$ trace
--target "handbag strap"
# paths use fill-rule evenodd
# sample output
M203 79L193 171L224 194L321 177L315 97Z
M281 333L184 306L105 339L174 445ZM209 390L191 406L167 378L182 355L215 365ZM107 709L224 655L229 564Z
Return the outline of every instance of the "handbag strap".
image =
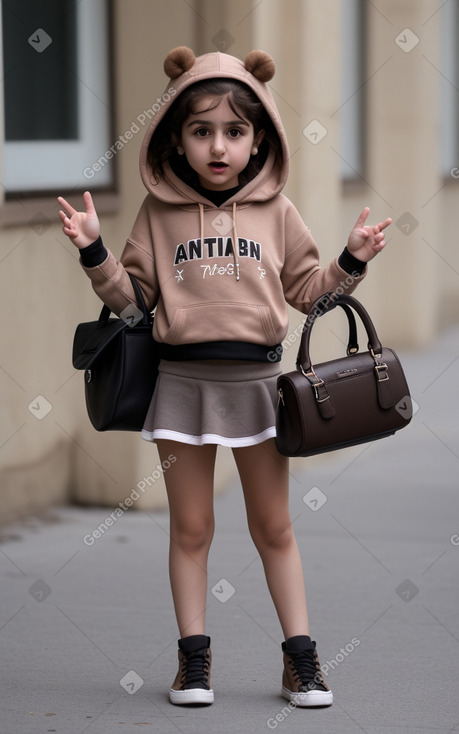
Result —
M353 310L346 303L338 303L336 302L327 307L323 311L323 297L320 304L320 308L318 308L317 315L320 316L338 306L342 308L347 317L349 330L348 343L346 351L347 355L354 354L359 351L359 345L357 339L357 329L356 322Z
M317 316L321 316L330 311L337 306L341 306L345 311L348 318L351 330L351 322L348 311L352 309L358 314L362 321L366 330L368 338L368 348L376 356L381 354L382 347L371 318L366 310L358 300L345 294L334 297L331 294L328 299L323 296L316 300L312 306L308 315L304 322L302 336L297 358L297 369L299 369L304 373L310 373L312 369L312 364L309 351L311 332ZM349 341L351 343L351 334ZM355 319L353 319L354 323L355 328Z
M151 323L150 315L147 309L141 288L135 277L131 273L127 272L135 293L137 305L142 311L142 324L147 325ZM100 313L98 321L98 328L102 328L107 322L110 316L111 310L105 303Z

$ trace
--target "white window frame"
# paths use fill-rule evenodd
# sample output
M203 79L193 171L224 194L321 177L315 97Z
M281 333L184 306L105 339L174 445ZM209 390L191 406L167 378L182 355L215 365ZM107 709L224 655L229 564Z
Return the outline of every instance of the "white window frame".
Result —
M361 0L342 0L341 5L341 104L339 112L340 120L340 141L341 155L340 172L343 180L355 180L364 174L364 119L362 99L363 87L364 45L361 29L364 19L360 16L363 11Z
M82 0L76 6L77 38L77 103L79 140L35 141L5 141L3 148L3 161L2 182L7 192L37 192L69 188L85 188L89 183L83 172L91 167L105 152L110 146L110 81L109 56L108 0ZM110 186L113 178L113 167L108 161L90 182L92 188Z
M447 177L451 176L451 172L459 170L459 133L458 129L459 119L459 54L457 46L459 39L459 10L457 2L448 2L441 10L441 69L442 75L440 79L440 107L441 113L440 156L441 173Z

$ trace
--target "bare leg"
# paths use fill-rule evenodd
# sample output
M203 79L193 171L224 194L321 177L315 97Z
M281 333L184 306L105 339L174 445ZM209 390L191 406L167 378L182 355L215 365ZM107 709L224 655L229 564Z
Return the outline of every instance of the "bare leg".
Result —
M309 634L308 618L302 565L290 517L288 494L289 490L288 459L279 454L275 446L274 438L257 445L233 450L243 489L250 533L263 563L267 582L285 638Z
M168 497L170 513L170 539L169 568L171 588L180 636L185 637L192 635L205 634L205 616L207 592L207 559L214 531L213 492L216 445L195 446L167 440L158 440L157 444L160 458L164 462L171 454L177 458L164 474Z

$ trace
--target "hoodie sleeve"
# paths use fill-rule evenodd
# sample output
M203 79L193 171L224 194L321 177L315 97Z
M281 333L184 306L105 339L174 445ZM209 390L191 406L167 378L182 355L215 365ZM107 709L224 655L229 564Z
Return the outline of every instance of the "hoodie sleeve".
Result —
M284 263L281 275L285 299L293 307L303 313L307 314L315 300L325 293L333 292L340 288L340 292L350 295L365 276L367 272L367 266L357 268L348 272L348 265L353 259L344 261L343 257L333 259L327 267L320 267L318 249L309 229L304 223L296 209L292 206L287 210L285 223L286 245ZM345 270L342 265L346 266Z
M127 240L119 261L110 250L104 248L106 257L98 264L92 267L88 267L86 258L81 257L80 261L84 270L92 282L93 289L105 304L110 308L112 312L118 315L131 303L135 303L135 296L128 272L136 278L142 290L148 310L153 309L157 301L159 292L153 250L153 241L150 223L147 197L144 201L139 211L131 233Z

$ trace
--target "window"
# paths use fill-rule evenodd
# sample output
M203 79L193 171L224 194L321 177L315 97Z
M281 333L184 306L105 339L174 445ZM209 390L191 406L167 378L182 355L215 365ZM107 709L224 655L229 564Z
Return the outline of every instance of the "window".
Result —
M440 83L441 125L442 129L440 137L441 170L444 175L456 178L459 166L459 54L457 45L459 37L459 11L457 3L450 2L440 9L442 13L441 24L441 73Z
M342 0L341 12L342 16L342 32L341 97L341 105L339 110L341 134L341 175L344 180L353 180L364 174L364 80L365 60L364 37L365 14L364 3L360 0Z
M7 192L37 192L85 187L89 183L84 173L110 146L110 110L108 0L2 0L4 88L4 123L5 135L2 180ZM91 187L107 187L112 183L113 171L109 161L91 182Z

